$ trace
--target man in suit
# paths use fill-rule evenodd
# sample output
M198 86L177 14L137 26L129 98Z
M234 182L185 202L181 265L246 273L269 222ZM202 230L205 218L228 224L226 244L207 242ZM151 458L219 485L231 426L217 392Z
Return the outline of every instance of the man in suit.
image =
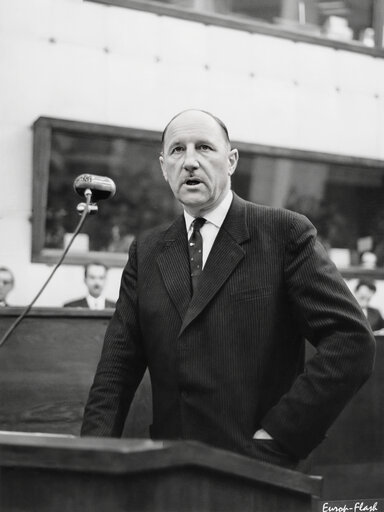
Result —
M370 306L369 305L371 300L373 296L377 291L375 283L370 279L360 279L355 288L355 294L356 298L368 320L369 323L373 331L378 331L384 328L384 321L381 314L379 310Z
M88 293L86 297L65 303L63 307L88 308L94 310L101 310L107 308L115 308L115 303L105 298L103 291L104 291L107 274L107 268L104 264L97 262L93 262L86 265L84 269L84 281L88 291Z
M14 286L14 278L12 272L6 267L0 267L0 307L6 307L10 305L7 302L7 296L12 290Z
M120 437L135 390L148 366L151 377L153 400L153 422L150 429L152 439L191 439L292 468L322 441L329 427L345 405L371 373L374 355L374 338L360 307L316 238L316 230L306 218L293 212L256 205L243 200L231 192L230 181L238 160L238 151L231 148L226 127L218 118L204 111L187 110L174 117L164 131L160 163L164 177L185 211L172 225L152 230L138 237L130 249L128 265L124 269L116 311L107 330L101 357L84 414L82 435ZM318 349L316 355L304 366L304 337Z

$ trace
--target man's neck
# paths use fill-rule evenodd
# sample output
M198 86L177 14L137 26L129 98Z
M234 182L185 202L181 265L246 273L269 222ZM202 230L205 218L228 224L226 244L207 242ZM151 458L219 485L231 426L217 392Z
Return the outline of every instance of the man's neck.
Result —
M103 300L104 296L105 295L101 294L97 296L95 296L90 293L88 293L88 297L92 300L96 301Z
M215 209L211 210L207 213L203 215L207 222L203 227L211 225L216 226L217 229L219 229L223 223L232 203L233 195L232 191L230 189L227 194ZM191 229L192 222L194 221L195 217L191 216L185 209L184 214L185 223L187 230Z

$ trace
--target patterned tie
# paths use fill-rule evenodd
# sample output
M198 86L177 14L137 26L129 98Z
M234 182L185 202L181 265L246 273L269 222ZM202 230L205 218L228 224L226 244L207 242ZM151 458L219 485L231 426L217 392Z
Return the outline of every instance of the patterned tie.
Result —
M199 217L192 222L193 230L189 242L190 265L192 288L193 292L195 291L197 284L198 279L202 271L202 253L203 249L202 238L200 230L206 221L207 220L203 218Z

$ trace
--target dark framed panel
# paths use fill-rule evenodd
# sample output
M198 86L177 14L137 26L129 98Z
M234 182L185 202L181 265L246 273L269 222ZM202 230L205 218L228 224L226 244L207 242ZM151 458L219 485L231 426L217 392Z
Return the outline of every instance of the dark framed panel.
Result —
M73 191L73 181L79 175L85 173L107 176L115 181L117 188L116 197L99 203L99 213L88 217L77 242L66 257L66 263L81 264L99 259L109 266L122 266L126 263L129 245L138 233L162 222L170 221L180 209L162 175L158 161L160 149L160 133L152 131L41 117L34 124L32 247L32 262L56 263L79 219L76 207L82 199Z
M254 33L258 33L298 41L382 57L384 56L383 46L384 0L344 0L336 2L330 2L326 0L264 0L256 2L251 0L86 0L92 2L144 11L166 16L195 21L209 25L214 25Z
M272 206L286 208L306 215L313 223L317 229L319 238L344 276L351 279L363 276L379 279L384 279L384 162L379 160L359 158L331 154L240 143L236 143L241 155L238 168L233 179L233 188L242 196L254 202Z
M100 202L99 213L88 219L83 229L82 247L68 255L66 262L77 264L97 259L111 266L121 266L125 264L130 243L137 234L148 228L171 220L181 211L161 173L158 158L160 150L160 132L55 119L43 117L34 123L33 245L32 250L32 261L51 263L56 262L78 220L76 206L82 199L73 192L72 183L76 176L86 172L108 176L116 182L117 194L112 200ZM240 160L232 182L233 190L244 198L261 204L292 209L306 215L314 224L323 243L346 278L351 278L363 275L379 279L384 279L384 161L357 158L238 142L232 142L240 150Z

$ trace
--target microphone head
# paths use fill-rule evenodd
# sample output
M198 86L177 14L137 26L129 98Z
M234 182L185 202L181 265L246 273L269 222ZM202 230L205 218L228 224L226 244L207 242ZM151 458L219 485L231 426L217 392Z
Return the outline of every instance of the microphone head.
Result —
M90 190L92 193L92 202L96 202L100 200L107 199L114 196L116 192L116 186L113 180L107 177L99 176L91 174L82 174L75 179L73 185L74 189L80 196L84 198L86 190Z

